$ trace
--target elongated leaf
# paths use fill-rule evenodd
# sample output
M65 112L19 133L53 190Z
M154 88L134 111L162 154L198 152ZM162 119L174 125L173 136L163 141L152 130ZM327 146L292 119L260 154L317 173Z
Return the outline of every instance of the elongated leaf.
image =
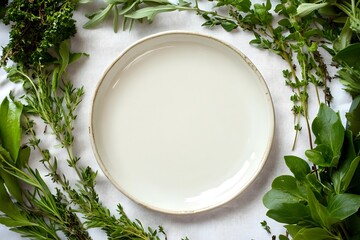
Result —
M0 178L0 211L6 214L13 219L20 219L22 218L21 214L19 210L11 200L6 189L4 185L4 181Z
M6 97L0 105L0 137L2 145L9 153L14 164L17 158L20 146L21 136L21 132L20 119L23 107L21 103L17 102L10 101Z
M174 5L159 5L161 6L148 7L142 8L130 14L125 15L125 17L135 19L141 19L145 18L149 21L151 22L157 14L165 12L169 12L173 11L178 10L178 6Z
M11 195L18 201L21 202L23 201L22 196L22 190L19 183L18 179L12 175L6 172L1 165L0 170L0 177L3 179L6 186Z
M26 220L25 218L22 220L17 219L17 220L12 219L7 217L0 217L0 224L4 225L10 228L15 227L35 226L39 226L37 224Z
M108 5L108 6L99 13L98 13L91 18L88 22L83 25L84 28L91 28L95 27L104 21L104 20L109 14L110 13L113 6L114 5Z
M307 173L308 175L311 171L309 164L304 160L298 157L294 156L284 156L286 164L290 170L294 175L297 180L301 181L305 180Z

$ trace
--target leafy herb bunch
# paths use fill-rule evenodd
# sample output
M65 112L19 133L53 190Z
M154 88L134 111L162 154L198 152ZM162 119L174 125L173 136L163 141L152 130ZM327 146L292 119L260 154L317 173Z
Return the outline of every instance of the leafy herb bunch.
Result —
M23 99L26 105L24 106L12 96L11 101L5 98L0 109L0 210L0 222L21 235L33 239L61 239L61 232L69 239L92 239L86 229L93 228L100 228L106 233L109 239L160 239L160 234L165 234L161 227L157 230L145 229L139 221L131 221L124 212L122 206L118 205L119 218L103 206L95 190L96 178L97 173L89 167L82 167L79 163L80 157L76 156L73 148L74 140L74 123L76 119L76 109L81 101L84 91L82 87L76 88L69 79L67 73L67 66L87 54L70 52L70 38L76 31L75 22L72 16L76 6L76 1L55 1L51 0L37 1L13 0L6 8L4 23L11 25L10 42L3 50L2 65L7 71L9 80L17 83L21 83L26 93ZM34 127L34 117L40 117L51 130L58 142L67 155L67 159L59 159L45 148ZM30 147L39 152L43 158L39 160L44 166L48 173L43 177L38 169L34 169L28 161L30 156ZM66 161L78 177L77 182L70 182L57 166L59 160ZM50 189L47 184L49 177L55 184L55 189ZM15 63L11 66L6 65L9 59ZM27 145L21 146L19 142L27 140ZM22 140L23 136L22 129L28 136Z
M77 1L75 0L51 0L29 1L22 1L16 0L11 2L10 7L6 8L6 13L3 18L3 24L12 24L10 35L11 41L3 50L3 54L1 60L1 64L4 65L8 59L26 66L35 64L40 64L48 62L52 60L52 56L48 52L50 48L57 47L60 43L76 34L75 20L72 17Z

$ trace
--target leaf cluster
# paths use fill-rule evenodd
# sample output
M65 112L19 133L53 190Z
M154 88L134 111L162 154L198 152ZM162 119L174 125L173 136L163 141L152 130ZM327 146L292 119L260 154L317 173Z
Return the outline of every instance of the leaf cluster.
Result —
M5 98L0 105L0 207L0 223L6 226L25 237L33 239L60 239L58 232L61 231L70 239L90 239L87 233L80 223L79 219L63 201L61 195L55 196L50 190L41 176L38 170L29 167L30 148L27 146L21 146L22 132L21 120L23 111L23 105L19 102Z
M267 215L279 222L288 224L284 226L294 240L309 239L358 239L360 235L358 226L360 218L360 184L359 173L360 169L359 120L360 107L359 98L354 103L348 114L349 124L347 128L343 127L339 114L322 103L317 116L312 123L312 129L316 139L316 147L305 152L308 162L296 156L285 156L285 162L293 175L283 175L274 179L271 190L263 197L264 205L269 209ZM314 168L309 166L309 161L314 164Z
M119 22L122 21L122 26L123 30L129 28L131 29L133 25L135 20L141 21L146 20L151 23L154 19L154 17L160 13L178 11L191 10L190 3L183 0L179 0L178 3L173 3L166 0L104 0L107 6L97 11L87 15L89 21L84 24L83 28L93 28L99 25L107 19L111 14L113 17L113 24L114 32L117 32L119 27ZM80 3L87 3L90 1L80 1Z
M341 30L335 37L333 40L333 46L332 53L334 56L334 60L341 65L341 67L338 73L341 81L347 91L354 97L360 93L360 68L358 64L360 53L360 0L345 0L343 1L324 1L312 3L304 3L299 6L297 10L299 16L305 16L314 12L323 18L332 23L330 27L325 27L329 32L329 29L337 28Z
M27 66L35 64L42 64L51 61L52 58L48 51L50 48L58 46L60 43L74 35L76 32L75 21L72 17L76 4L76 0L42 0L38 1L14 0L9 3L3 18L3 24L11 24L10 41L3 49L3 55L1 59L1 65L5 65L8 60Z

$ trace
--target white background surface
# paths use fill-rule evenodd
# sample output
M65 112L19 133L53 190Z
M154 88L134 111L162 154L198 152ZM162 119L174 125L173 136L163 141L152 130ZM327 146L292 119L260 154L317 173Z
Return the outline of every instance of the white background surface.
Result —
M282 59L266 51L260 50L248 44L252 37L251 33L238 30L228 33L219 28L210 30L202 27L203 19L190 12L176 12L159 15L151 25L136 23L131 31L113 33L111 19L96 29L86 30L81 27L86 21L84 14L92 11L91 7L81 6L75 15L77 21L78 31L76 37L72 39L72 48L74 52L84 52L91 54L89 58L83 59L72 66L69 76L75 85L79 86L83 85L85 89L85 96L78 109L78 118L76 123L75 140L75 150L77 155L81 157L80 165L89 166L99 171L97 182L97 188L101 201L116 214L116 204L121 203L129 217L141 220L144 225L155 228L159 225L163 226L170 240L180 239L186 236L191 240L214 240L224 239L228 240L243 239L271 239L271 235L261 228L260 221L267 220L274 234L284 233L282 226L266 217L266 209L262 203L262 197L270 188L272 180L277 176L289 173L283 160L283 156L291 154L302 156L308 145L305 130L301 133L295 151L290 151L294 135L293 126L293 117L290 110L292 105L289 99L291 95L291 90L285 86L282 71L286 66ZM93 154L88 133L89 119L92 97L99 80L106 69L121 53L125 48L141 38L149 35L168 30L180 30L193 31L210 35L218 38L236 47L250 59L262 74L268 86L273 99L276 119L276 127L273 145L268 160L260 173L252 184L246 190L233 200L226 204L213 210L198 214L185 216L169 215L156 212L140 206L127 198L112 186L100 170ZM331 84L334 98L332 106L343 115L350 105L350 98L341 88L335 79ZM8 94L14 88L17 95L21 94L20 88L9 83L6 79L5 73L0 70L0 100ZM52 151L57 154L59 161L64 160L60 166L61 171L71 180L75 174L67 166L64 153L59 148ZM17 235L0 225L0 239L22 239ZM0 45L4 46L8 40L8 28L0 24ZM100 230L90 229L93 239L106 239L106 237ZM312 102L311 117L315 116L318 105ZM52 140L50 133L45 136L45 140ZM328 58L325 63L331 64ZM47 141L51 145L52 141Z

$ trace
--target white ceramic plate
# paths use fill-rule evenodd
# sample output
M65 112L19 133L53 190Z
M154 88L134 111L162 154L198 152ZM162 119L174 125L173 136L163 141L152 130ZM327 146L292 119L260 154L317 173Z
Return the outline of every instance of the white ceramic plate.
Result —
M148 37L136 43L121 54L105 73L98 87L93 101L90 130L96 157L104 173L119 190L135 201L149 208L163 212L180 214L197 212L210 209L229 201L245 189L260 171L269 153L274 133L274 113L271 98L265 82L253 65L243 54L230 46L212 37L188 32L167 32Z

